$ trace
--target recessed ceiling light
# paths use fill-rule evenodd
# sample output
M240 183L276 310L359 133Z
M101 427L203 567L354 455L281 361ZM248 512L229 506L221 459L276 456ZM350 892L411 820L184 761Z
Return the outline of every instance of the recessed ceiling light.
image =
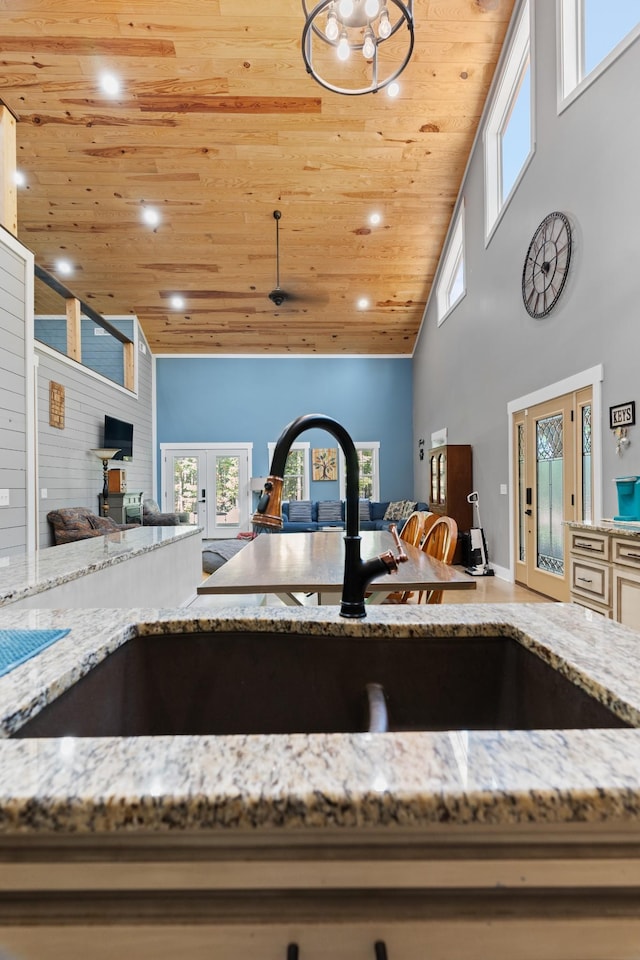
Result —
M170 299L170 304L173 309L179 310L183 309L185 305L185 301L183 297L179 295L172 295Z
M363 297L359 299L357 303L358 309L363 310L367 309L369 306L369 301L367 298Z
M71 263L67 260L61 259L56 262L55 268L57 273L64 275L69 275L73 273L73 267Z
M393 98L397 97L400 91L400 86L398 82L394 81L387 86L387 93L389 97Z
M151 207L144 207L142 213L142 218L145 223L150 226L157 226L160 222L160 217L159 212L155 208Z
M121 80L115 75L108 72L103 72L100 77L100 89L106 94L110 96L115 96L119 94L121 90Z
M381 221L381 217L380 213L374 212L369 216L369 221L371 225L378 225Z
M21 187L26 185L26 177L24 173L17 169L14 173L14 181L16 185Z

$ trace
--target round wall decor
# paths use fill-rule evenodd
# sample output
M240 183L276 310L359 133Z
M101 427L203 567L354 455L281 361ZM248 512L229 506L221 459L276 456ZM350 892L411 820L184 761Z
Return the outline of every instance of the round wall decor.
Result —
M566 216L559 212L552 212L544 218L534 233L525 258L522 277L522 294L524 305L529 315L536 319L546 316L552 309L560 296L567 278L571 257L572 241L571 226Z

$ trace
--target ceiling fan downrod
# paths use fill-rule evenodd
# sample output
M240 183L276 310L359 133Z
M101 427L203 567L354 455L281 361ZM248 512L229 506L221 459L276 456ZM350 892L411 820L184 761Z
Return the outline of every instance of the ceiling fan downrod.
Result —
M269 298L278 308L287 298L286 293L280 288L279 267L279 221L282 215L279 210L273 210L273 217L276 222L276 288L269 293Z

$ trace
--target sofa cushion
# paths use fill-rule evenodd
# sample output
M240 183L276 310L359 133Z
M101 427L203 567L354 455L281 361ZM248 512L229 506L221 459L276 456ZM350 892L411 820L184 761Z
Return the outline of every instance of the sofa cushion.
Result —
M359 517L360 523L370 521L371 517L371 505L370 500L366 499L359 499Z
M310 523L312 520L312 508L311 501L304 501L290 501L288 512L290 522L297 522Z
M404 501L394 501L390 502L385 512L383 519L390 521L396 521L407 518L416 508L416 501L402 500Z
M343 506L340 500L334 501L318 501L318 523L339 522L343 520Z
M371 501L370 506L370 520L375 521L381 520L384 518L386 510L389 505L388 501L383 502Z

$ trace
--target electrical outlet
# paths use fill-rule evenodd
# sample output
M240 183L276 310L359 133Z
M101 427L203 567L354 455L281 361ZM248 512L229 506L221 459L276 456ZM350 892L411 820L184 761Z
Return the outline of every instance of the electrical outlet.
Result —
M503 483L504 484L500 484L500 494L503 495L507 495L508 493L508 485Z
M10 506L10 493L9 489L0 489L0 506Z
M48 495L48 491L47 488L41 488L40 495L42 500L47 499Z

